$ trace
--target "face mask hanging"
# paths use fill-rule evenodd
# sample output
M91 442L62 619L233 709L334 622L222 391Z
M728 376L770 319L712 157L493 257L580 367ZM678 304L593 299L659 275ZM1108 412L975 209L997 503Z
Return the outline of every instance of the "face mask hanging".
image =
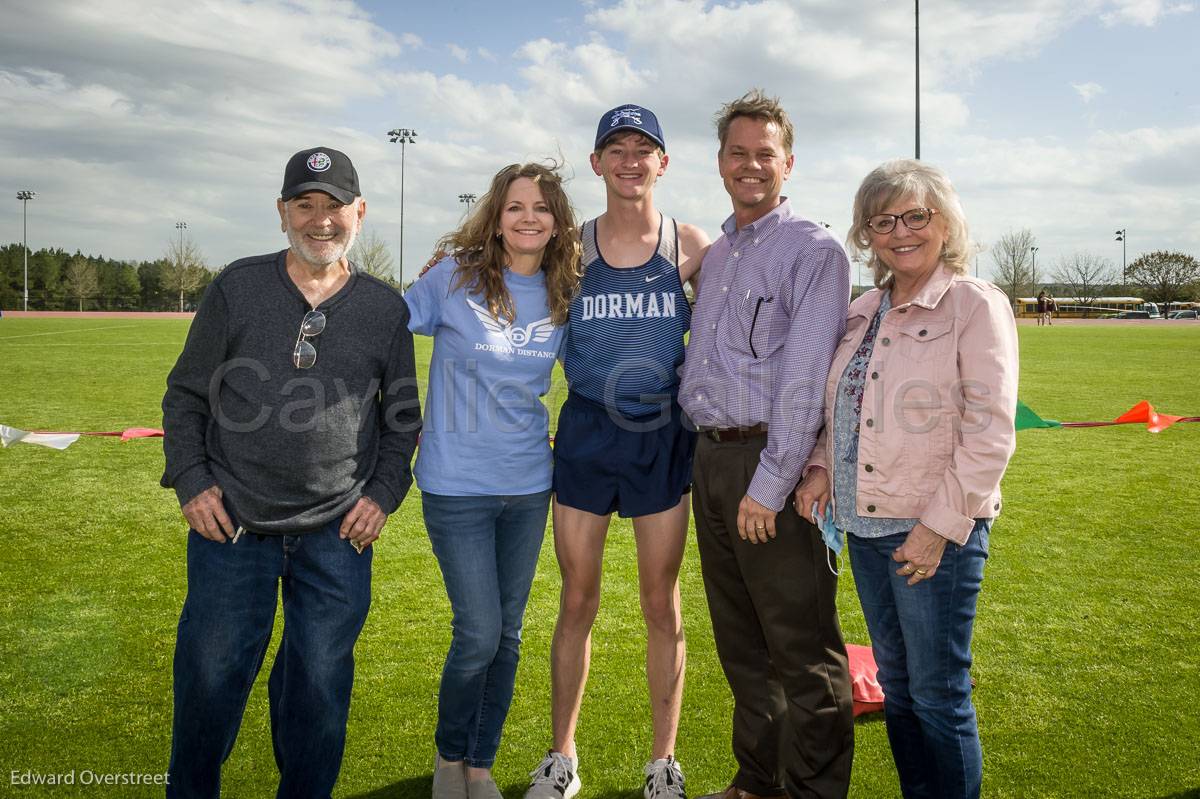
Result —
M843 570L842 563L842 553L844 546L844 532L838 529L834 522L834 515L832 503L827 503L824 514L819 514L817 503L814 502L811 509L812 515L818 526L827 549L827 566L835 576L839 576ZM834 557L830 559L829 552L832 552Z

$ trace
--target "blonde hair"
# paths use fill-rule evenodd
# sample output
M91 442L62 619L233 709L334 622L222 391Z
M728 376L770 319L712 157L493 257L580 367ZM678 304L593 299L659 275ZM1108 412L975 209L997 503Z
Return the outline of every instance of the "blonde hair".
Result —
M791 155L794 142L794 128L790 119L777 98L768 96L760 89L754 88L738 99L724 105L717 114L716 120L717 132L721 148L723 150L730 125L735 118L745 116L775 123L779 129L785 154Z
M879 258L871 247L871 232L866 221L900 199L908 197L938 212L930 224L937 224L937 218L941 216L946 230L946 238L940 258L944 265L960 275L968 273L971 250L965 215L956 191L947 175L937 167L915 159L895 159L882 164L866 176L855 194L852 223L847 235L847 244L858 260L863 258L872 270L876 288L883 288L891 281L891 271Z
M455 290L462 287L483 297L493 317L511 323L515 321L516 311L512 298L504 282L505 254L502 241L497 234L506 196L511 184L521 178L532 179L539 189L555 221L555 232L544 251L540 268L545 275L547 296L552 322L557 325L565 324L570 303L578 287L580 276L581 247L575 212L565 192L557 163L551 166L535 163L507 165L495 175L489 189L479 200L470 214L459 229L443 237L437 247L457 260Z

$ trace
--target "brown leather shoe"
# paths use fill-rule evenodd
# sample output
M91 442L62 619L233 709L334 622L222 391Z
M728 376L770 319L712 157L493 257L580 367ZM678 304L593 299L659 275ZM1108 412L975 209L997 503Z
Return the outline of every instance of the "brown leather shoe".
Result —
M731 784L728 788L721 792L707 794L696 799L786 799L786 794L781 793L767 796L761 796L741 789Z

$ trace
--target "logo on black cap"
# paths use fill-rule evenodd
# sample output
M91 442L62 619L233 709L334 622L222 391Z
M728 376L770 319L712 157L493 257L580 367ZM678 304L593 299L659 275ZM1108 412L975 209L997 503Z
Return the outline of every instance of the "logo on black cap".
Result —
M315 172L323 172L329 169L332 162L329 156L323 152L315 152L307 159L307 165L309 169Z

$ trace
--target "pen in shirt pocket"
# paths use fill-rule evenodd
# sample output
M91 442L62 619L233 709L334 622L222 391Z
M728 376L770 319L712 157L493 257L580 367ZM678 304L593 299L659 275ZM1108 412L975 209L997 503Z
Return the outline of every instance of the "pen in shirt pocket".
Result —
M756 300L748 341L753 357L757 359L758 357L753 341L755 329L761 308L764 303L769 303L773 302L773 296L764 297L760 296Z

